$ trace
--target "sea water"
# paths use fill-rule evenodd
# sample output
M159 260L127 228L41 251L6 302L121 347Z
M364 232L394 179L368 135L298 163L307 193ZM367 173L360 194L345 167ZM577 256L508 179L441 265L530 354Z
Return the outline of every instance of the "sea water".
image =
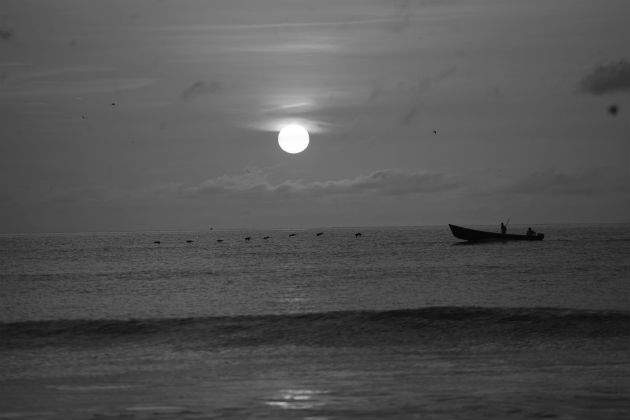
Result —
M627 280L630 257L630 224L533 226L546 236L542 242L503 242L470 245L459 243L445 227L284 230L16 235L0 235L0 418L31 419L417 419L627 418L630 411L630 285ZM510 226L510 232L524 232L527 226Z

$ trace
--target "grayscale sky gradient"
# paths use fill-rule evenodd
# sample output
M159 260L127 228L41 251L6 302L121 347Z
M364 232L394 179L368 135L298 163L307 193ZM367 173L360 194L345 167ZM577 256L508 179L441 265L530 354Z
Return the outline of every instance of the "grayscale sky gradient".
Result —
M246 228L497 223L510 217L513 223L629 222L630 153L630 3L626 0L447 0L443 1L331 0L162 0L0 1L0 232L42 232ZM285 153L277 145L277 131L289 121L302 123L311 133L310 147L298 156Z

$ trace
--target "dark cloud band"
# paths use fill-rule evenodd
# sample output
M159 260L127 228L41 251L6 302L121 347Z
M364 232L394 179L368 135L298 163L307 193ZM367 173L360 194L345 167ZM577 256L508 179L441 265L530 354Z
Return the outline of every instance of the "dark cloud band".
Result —
M618 60L620 61L606 63L599 66L581 80L579 89L583 92L596 95L611 93L630 89L630 63L626 60Z

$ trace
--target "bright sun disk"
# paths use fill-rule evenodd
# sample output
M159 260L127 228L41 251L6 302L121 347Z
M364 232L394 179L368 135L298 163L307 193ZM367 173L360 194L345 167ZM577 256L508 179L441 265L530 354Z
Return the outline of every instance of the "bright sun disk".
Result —
M293 154L299 153L305 150L309 143L309 135L306 129L302 126L298 124L291 124L282 128L278 136L278 144L285 152Z

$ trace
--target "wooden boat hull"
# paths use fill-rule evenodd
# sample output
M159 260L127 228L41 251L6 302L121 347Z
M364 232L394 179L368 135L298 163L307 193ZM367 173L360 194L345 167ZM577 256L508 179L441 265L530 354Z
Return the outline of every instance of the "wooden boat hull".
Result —
M537 241L544 239L544 234L539 233L535 235L503 234L495 232L489 232L466 228L455 225L449 224L451 231L456 238L471 242L488 241L512 241L516 240Z

